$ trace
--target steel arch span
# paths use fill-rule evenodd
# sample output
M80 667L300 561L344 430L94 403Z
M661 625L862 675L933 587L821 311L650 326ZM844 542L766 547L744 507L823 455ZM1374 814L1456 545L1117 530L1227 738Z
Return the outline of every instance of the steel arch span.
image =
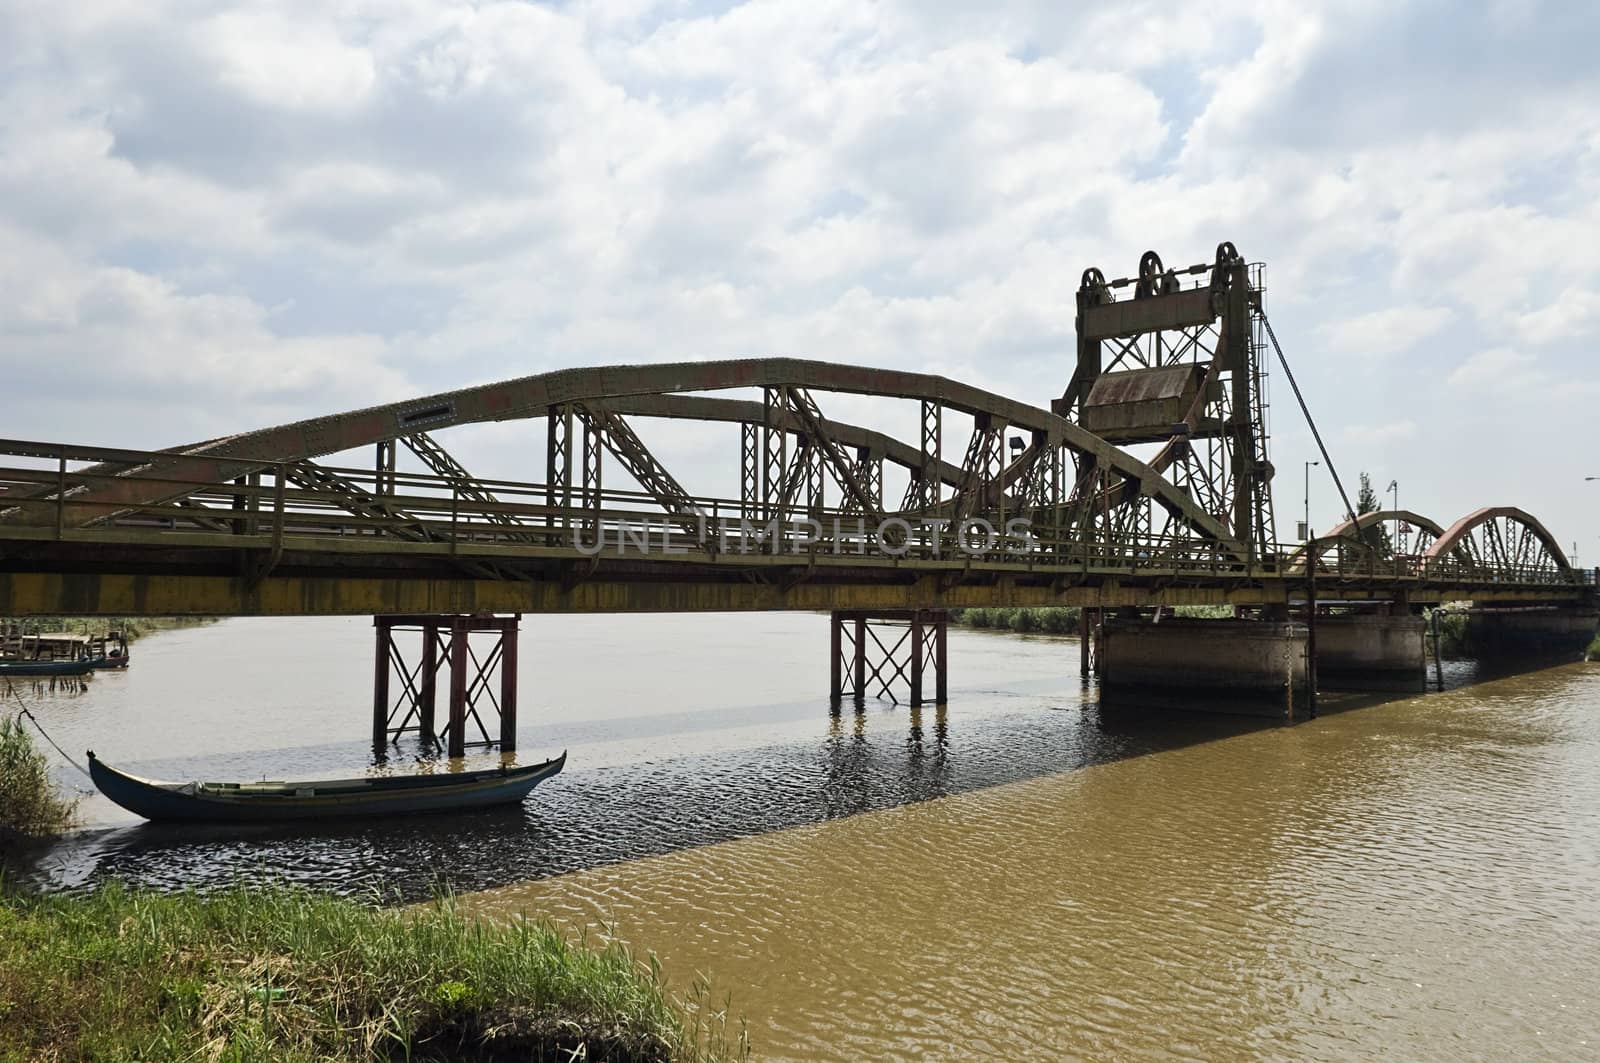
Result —
M592 490L602 448L622 464L664 513L686 518L704 507L634 434L626 417L672 417L738 423L742 432L742 501L748 516L784 519L795 513L823 513L823 481L835 484L849 511L875 515L928 515L954 520L1026 515L1061 541L1091 539L1148 551L1167 550L1183 539L1206 544L1207 553L1243 561L1246 554L1223 523L1147 464L1057 414L939 376L793 359L764 359L566 369L268 428L179 448L152 461L97 466L108 478L68 497L66 522L78 528L154 506L179 504L205 488L217 488L283 463L299 485L346 491L368 509L373 493L312 470L314 458L404 439L437 470L469 483L465 470L440 458L443 447L422 442L451 427L493 421L545 419L549 423L544 481L553 503ZM830 393L905 400L919 404L924 432L916 445L824 417L814 396ZM907 470L911 483L898 506L881 498L881 464L885 459ZM969 417L963 462L945 460L946 421L952 413ZM758 388L764 396L759 404L694 393ZM1020 456L1006 462L1006 433L1018 432ZM26 521L15 509L5 519Z
M1537 518L1516 507L1486 507L1463 517L1441 534L1425 554L1427 564L1484 579L1520 580L1526 582L1564 582L1573 579L1574 570L1555 538Z

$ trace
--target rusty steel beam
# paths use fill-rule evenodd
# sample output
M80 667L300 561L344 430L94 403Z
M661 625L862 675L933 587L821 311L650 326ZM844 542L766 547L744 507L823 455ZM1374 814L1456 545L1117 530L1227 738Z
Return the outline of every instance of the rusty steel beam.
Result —
M403 437L402 442L437 475L444 479L462 497L492 506L500 504L501 500L474 478L447 450L427 433L423 432ZM509 526L521 526L523 522L510 513L496 512L491 509L485 513L486 518L492 522Z
M641 486L652 495L665 512L677 518L677 522L691 532L696 531L703 517L703 511L694 499L659 461L639 438L620 414L601 405L593 406L580 403L575 408L586 425L598 433L606 446Z
M1229 530L1135 458L1049 411L933 375L789 359L765 359L563 370L247 433L151 463L152 475L191 480L198 485L228 481L278 461L299 461L421 431L475 422L543 416L551 405L579 400L738 388L800 386L812 389L920 400L974 414L985 413L1005 423L1038 430L1081 453L1099 458L1130 479L1151 482L1149 494L1196 533L1239 550ZM187 493L141 485L135 472L93 488L95 506L66 506L69 523L103 516L106 502L145 506Z
M1213 323L1221 312L1215 294L1210 288L1194 288L1142 298L1086 306L1083 312L1082 334L1091 341L1123 337L1159 330L1178 329Z
M857 511L875 518L881 518L880 505L867 485L858 480L854 468L839 441L830 434L829 425L811 395L803 388L783 389L790 411L799 422L812 450L821 458L845 494L847 503Z
M755 401L682 394L612 397L589 403L627 415L760 425L763 421L763 404ZM909 470L922 469L924 461L920 450L886 434L846 422L825 419L825 432L843 446L869 449L884 459ZM959 485L962 473L960 467L950 462L936 460L928 465L943 483L953 487ZM800 434L802 426L792 414L781 410L774 413L775 424L794 434Z
M1462 518L1441 534L1424 555L1426 561L1436 561L1456 552L1474 531L1487 525L1493 527L1492 522L1503 518L1525 529L1545 548L1558 571L1567 576L1573 572L1570 562L1554 537L1537 518L1516 507L1487 507L1476 511Z
M913 580L865 584L813 580L789 585L745 581L615 582L593 578L571 587L556 581L510 581L457 578L378 579L328 576L272 575L253 585L239 578L219 576L152 576L112 573L70 575L0 572L0 612L10 616L97 615L267 616L421 614L440 612L557 613L901 609L1033 606L1143 607L1214 604L1243 605L1284 604L1300 592L1298 582L1247 580L1204 587L1115 580L1062 588L1014 581L950 583L931 573ZM1592 587L1553 584L1547 589L1479 587L1470 591L1444 584L1410 589L1409 601L1420 604L1471 598L1482 603L1592 603ZM1392 601L1394 589L1380 582L1369 587L1341 587L1341 599Z
M981 416L976 419L963 464L964 480L952 503L952 519L958 522L965 518L989 513L992 507L1000 506L1003 524L1003 498L997 497L996 483L1003 469L1004 437L1006 425L989 416Z
M309 461L303 461L287 467L285 476L288 481L308 490L332 496L340 506L355 516L406 521L414 519L349 479ZM404 523L389 528L398 537L426 542L431 536L419 522L408 527Z

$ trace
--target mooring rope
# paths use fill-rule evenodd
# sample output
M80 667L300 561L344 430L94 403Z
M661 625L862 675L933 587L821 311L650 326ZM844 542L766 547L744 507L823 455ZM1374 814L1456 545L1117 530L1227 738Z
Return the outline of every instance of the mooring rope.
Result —
M9 676L5 677L7 690L17 702L20 707L18 720L25 716L46 740L67 762L92 781L92 776L87 769L63 750L61 746L57 744L27 707L13 685Z

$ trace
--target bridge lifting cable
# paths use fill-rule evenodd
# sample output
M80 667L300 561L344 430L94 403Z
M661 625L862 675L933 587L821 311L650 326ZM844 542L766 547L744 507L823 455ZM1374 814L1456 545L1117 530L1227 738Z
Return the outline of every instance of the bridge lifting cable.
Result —
M1355 511L1338 475L1333 462L1290 368L1274 331L1264 312L1259 312L1259 316L1294 393L1300 408L1319 448L1322 457L1346 508L1348 520L1353 521L1357 519Z

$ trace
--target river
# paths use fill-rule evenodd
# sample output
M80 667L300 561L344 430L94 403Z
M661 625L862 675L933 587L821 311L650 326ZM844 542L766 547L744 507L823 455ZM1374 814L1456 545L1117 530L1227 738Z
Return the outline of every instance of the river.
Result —
M802 613L745 616L524 618L520 696L522 760L569 750L569 767L517 810L399 824L193 831L140 825L96 795L81 807L89 826L41 857L25 875L46 888L74 888L113 876L167 888L270 876L412 900L447 882L490 918L525 912L576 926L604 924L638 947L656 951L678 985L705 971L748 1019L758 1059L928 1058L1576 1058L1600 1052L1600 666L1576 664L1494 679L1452 664L1445 691L1381 702L1337 699L1320 719L1288 727L1235 718L1103 711L1079 682L1074 641L952 630L950 705L916 711L879 701L832 716L826 704L827 618ZM20 689L57 740L143 774L185 779L359 773L368 763L372 628L366 619L242 620L158 634L137 643L129 672L96 675L84 692L29 683Z

